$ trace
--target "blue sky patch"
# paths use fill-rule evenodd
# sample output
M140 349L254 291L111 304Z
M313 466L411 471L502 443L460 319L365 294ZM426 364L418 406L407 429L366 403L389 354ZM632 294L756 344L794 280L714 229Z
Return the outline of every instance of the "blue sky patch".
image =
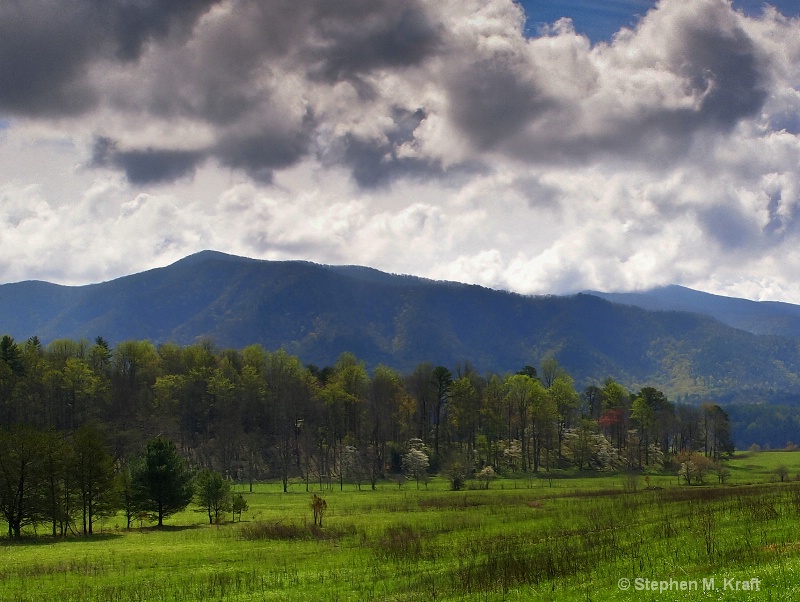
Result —
M593 43L610 40L613 35L623 27L633 27L643 15L658 3L653 0L519 0L527 15L526 32L528 36L536 36L542 24L550 24L563 17L572 18L576 31L588 36ZM735 8L749 15L760 15L767 3L760 0L735 0L733 4ZM775 6L782 14L791 17L800 16L800 3L796 0L776 0L767 4Z

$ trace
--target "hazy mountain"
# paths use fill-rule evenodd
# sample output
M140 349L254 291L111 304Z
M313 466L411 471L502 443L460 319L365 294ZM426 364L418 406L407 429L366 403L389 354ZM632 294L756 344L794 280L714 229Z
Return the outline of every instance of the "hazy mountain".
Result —
M786 336L800 339L800 306L778 302L759 302L710 294L675 285L671 285L636 293L604 293L591 291L587 293L610 301L652 310L686 311L706 314L728 325L756 334Z
M392 275L357 266L326 266L303 262L269 262L235 257L215 252L202 252L166 267L98 284L70 288L35 281L0 285L0 330L22 340L36 334L45 342L58 338L94 338L100 334L113 344L132 338L186 344L208 336L220 347L240 348L255 343L296 354L306 363L330 366L343 351L352 351L370 367L383 363L407 371L423 360L450 367L467 360L481 371L513 372L552 353L575 378L579 387L613 377L632 389L652 383L671 395L753 400L783 398L800 384L800 343L793 339L750 334L698 313L651 311L585 294L567 297L530 297L468 285Z

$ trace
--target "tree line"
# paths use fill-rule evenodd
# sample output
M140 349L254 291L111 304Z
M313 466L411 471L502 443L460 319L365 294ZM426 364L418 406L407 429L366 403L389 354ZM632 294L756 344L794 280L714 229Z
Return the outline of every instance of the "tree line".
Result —
M10 478L6 464L11 451L30 448L40 465L70 458L72 475L98 475L101 484L77 485L82 511L91 515L106 502L91 492L103 489L102 481L134 469L154 440L173 442L178 454L194 470L210 469L230 480L247 482L278 477L286 489L291 478L328 487L346 482L375 486L380 479L405 471L411 450L425 455L430 473L461 468L471 474L490 466L499 473L540 471L574 466L583 470L627 469L667 463L684 463L687 456L696 453L715 461L733 449L726 411L713 403L696 406L671 403L661 391L648 386L632 393L612 378L577 389L573 378L550 356L510 374L482 374L468 362L449 367L421 363L405 375L383 364L370 373L353 353L343 353L332 367L305 365L295 356L254 345L241 349L218 349L208 340L186 346L126 340L113 348L99 336L95 341L58 339L44 346L36 337L20 343L6 335L0 339L0 478ZM50 513L54 531L59 527L54 513ZM11 496L6 482L0 496ZM81 465L91 457L97 466Z

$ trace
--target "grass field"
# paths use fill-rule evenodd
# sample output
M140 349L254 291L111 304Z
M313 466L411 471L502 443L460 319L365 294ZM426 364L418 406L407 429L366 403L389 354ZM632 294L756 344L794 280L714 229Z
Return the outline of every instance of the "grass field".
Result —
M433 479L428 487L384 482L376 492L349 485L320 493L329 505L322 529L313 527L310 496L298 482L287 495L275 484L260 484L252 494L240 486L250 505L241 522L209 526L205 513L192 509L170 518L162 531L148 526L125 531L119 518L107 519L90 539L75 537L55 542L45 535L0 545L0 600L115 601L398 600L800 600L800 482L793 480L800 471L800 452L764 452L740 455L731 461L729 485L685 486L672 475L650 474L650 490L641 476L636 483L621 475L562 475L496 480L489 490L448 491L446 480ZM775 469L782 464L788 468L792 482L775 483Z

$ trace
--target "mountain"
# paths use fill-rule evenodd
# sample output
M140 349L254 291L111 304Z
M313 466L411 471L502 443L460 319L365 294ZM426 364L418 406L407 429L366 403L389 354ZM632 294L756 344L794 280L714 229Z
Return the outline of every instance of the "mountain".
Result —
M587 291L587 293L617 303L630 305L650 310L675 311L687 311L708 315L728 325L754 334L784 336L800 339L800 306L779 302L759 302L710 294L675 285L651 289L636 293L606 293Z
M349 350L370 367L383 363L407 372L423 361L454 367L468 360L480 371L513 372L550 354L575 378L578 388L612 377L633 390L646 385L658 386L673 398L737 400L783 399L800 385L800 341L785 337L754 335L701 314L675 311L654 311L616 303L591 295L531 297L476 286L393 275L357 266L328 266L296 261L261 261L205 251L164 267L98 284L76 287L30 282L0 285L0 331L21 340L37 334L45 343L58 338L105 338L112 344L131 339L190 344L208 336L219 347L241 348L258 342L268 349L284 348L306 363L332 365L340 354Z

